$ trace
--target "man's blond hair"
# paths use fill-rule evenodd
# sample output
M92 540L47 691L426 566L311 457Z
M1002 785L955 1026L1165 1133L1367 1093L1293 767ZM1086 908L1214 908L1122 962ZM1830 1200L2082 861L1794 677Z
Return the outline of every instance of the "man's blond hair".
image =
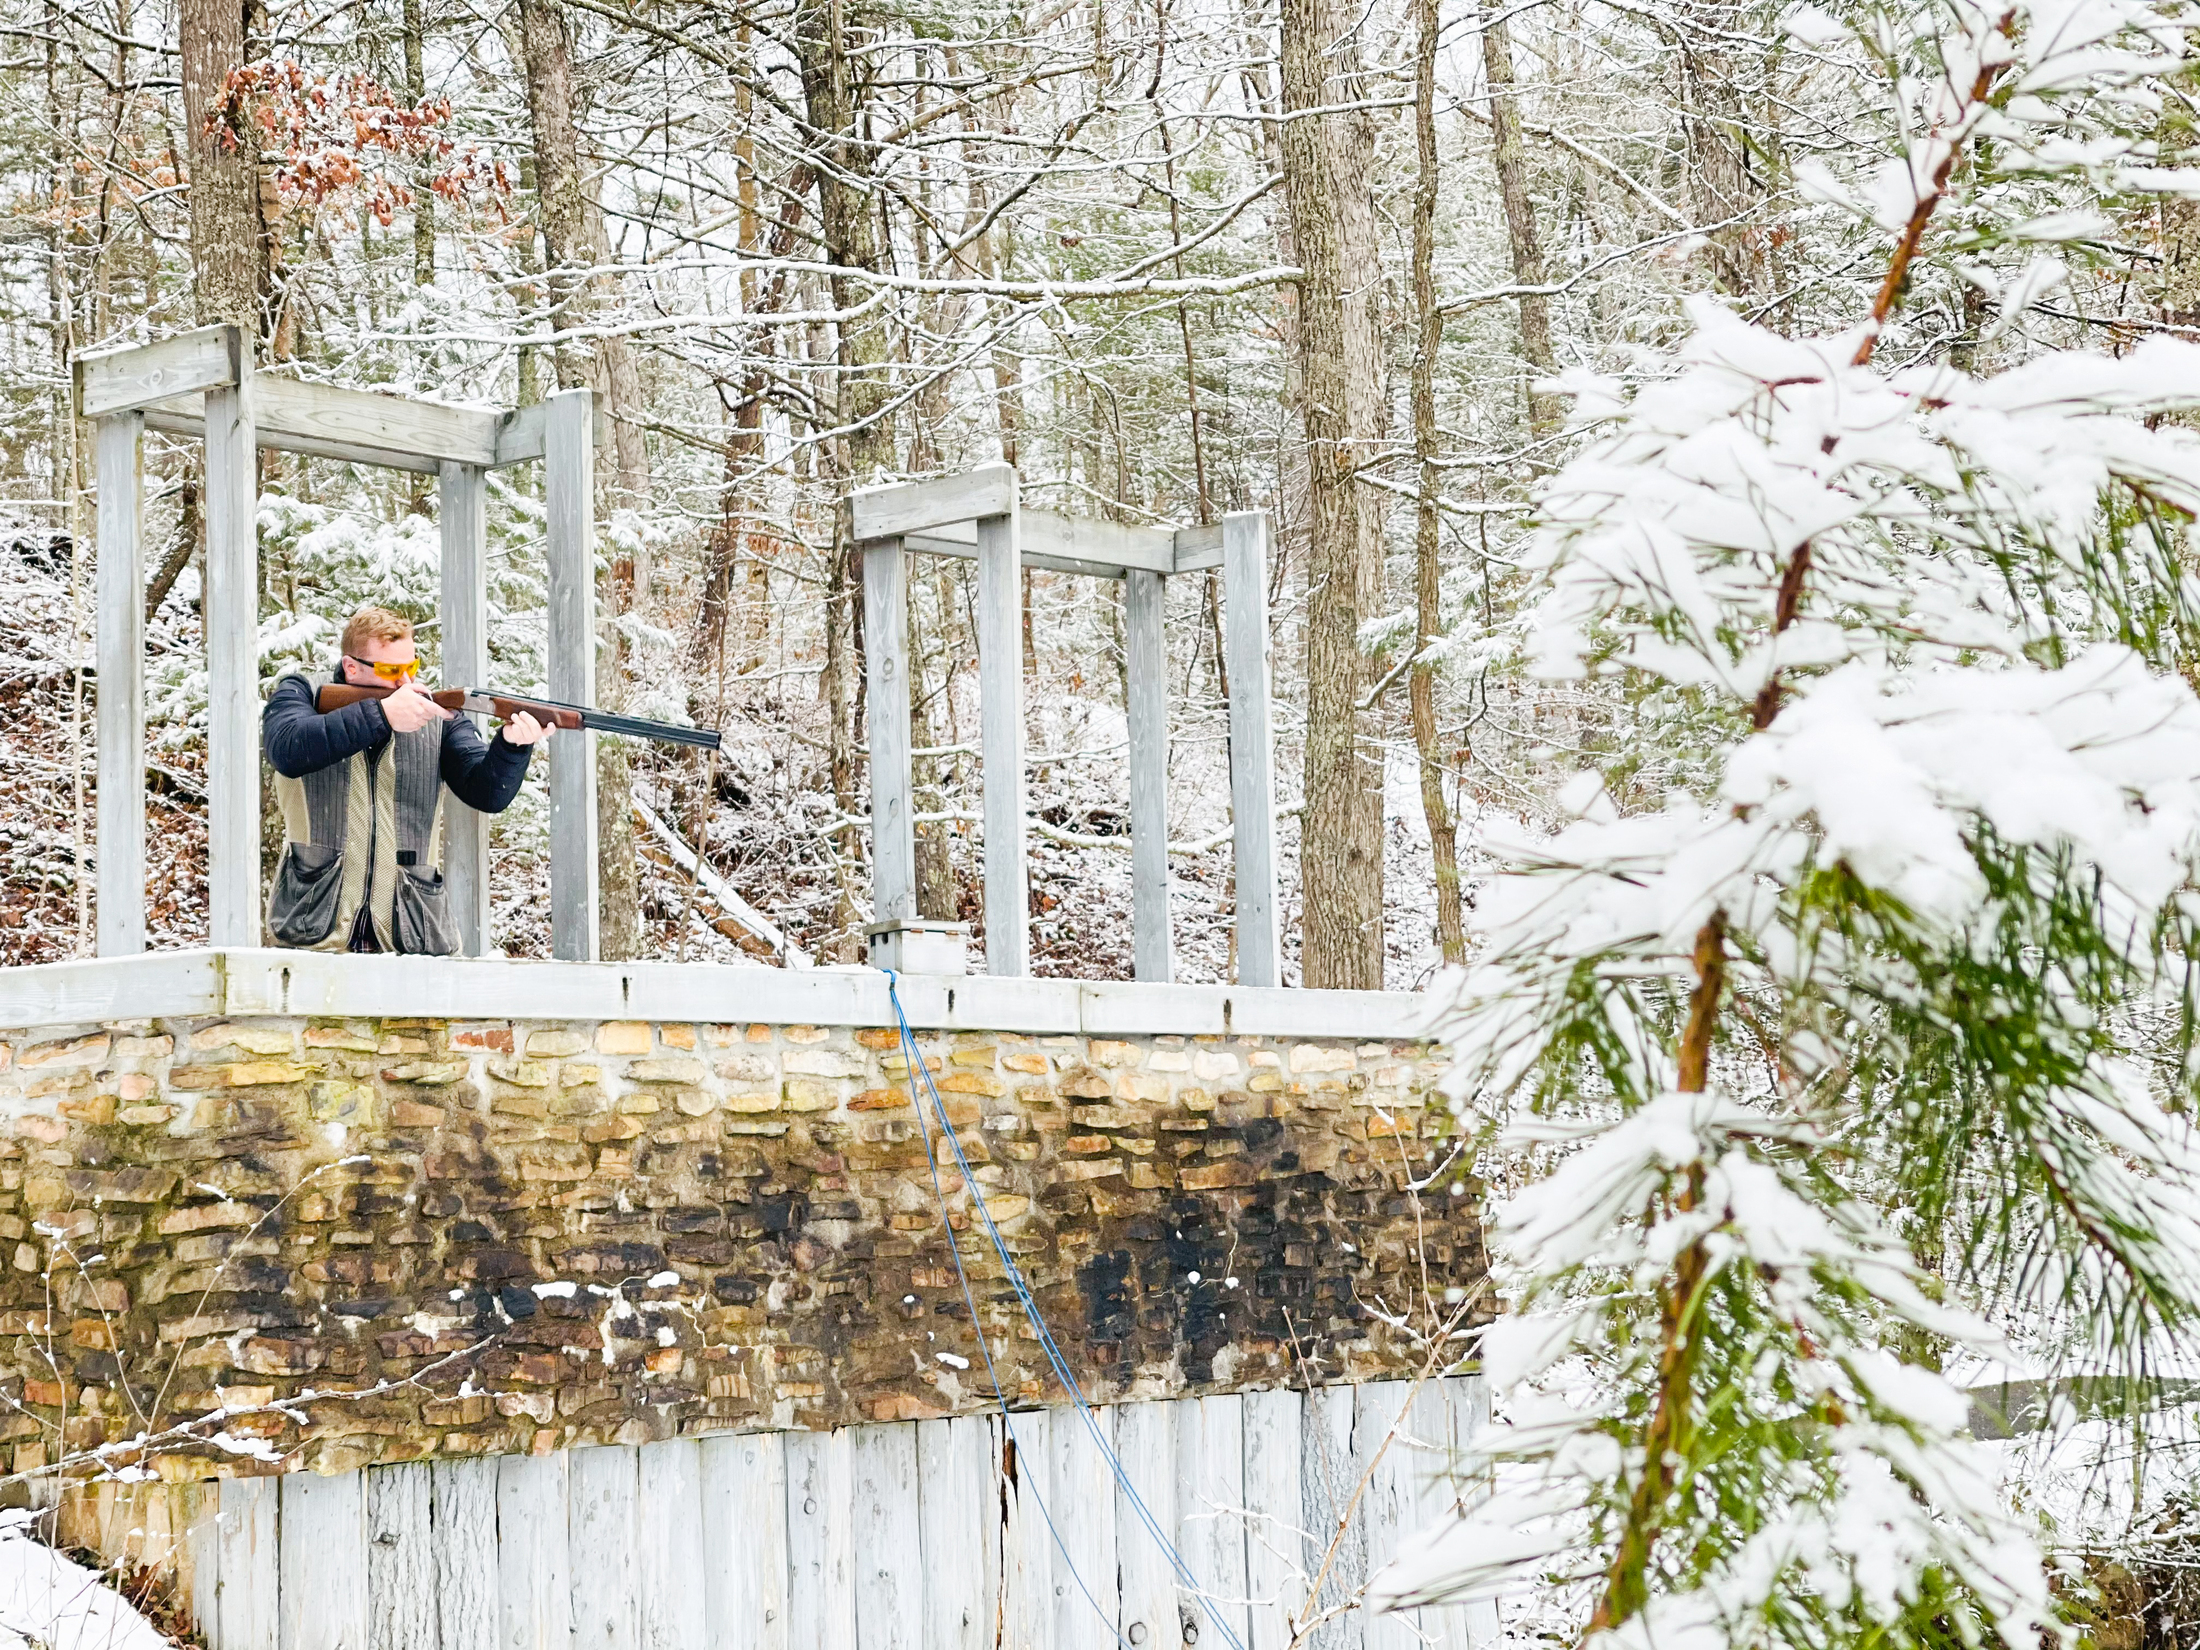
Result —
M382 607L370 605L359 609L350 619L342 632L341 647L343 653L356 656L359 648L367 642L387 643L410 640L415 629L412 622Z

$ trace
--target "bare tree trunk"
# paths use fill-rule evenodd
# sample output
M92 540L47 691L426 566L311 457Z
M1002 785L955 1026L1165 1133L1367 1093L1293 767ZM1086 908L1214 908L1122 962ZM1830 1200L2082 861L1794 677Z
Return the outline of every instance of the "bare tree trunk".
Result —
M833 306L845 312L864 295L858 283L839 271L877 269L880 231L873 195L864 183L873 169L873 150L863 136L863 94L854 78L860 61L849 49L852 20L841 0L802 0L795 13L793 43L799 63L809 124L824 152L816 175L826 260L836 269L829 282ZM836 417L846 434L835 446L836 479L844 487L870 481L892 464L892 429L882 414L890 395L887 343L878 319L836 326ZM842 818L853 817L856 806L856 674L861 667L860 623L862 588L860 553L848 534L847 512L836 511L835 539L828 579L828 694L832 717L828 750L836 805ZM855 858L843 845L835 911L838 957L853 961L858 947L859 909L853 877Z
M218 120L230 74L248 62L244 6L237 0L179 0L180 50L186 143L190 164L188 202L196 310L201 323L236 322L257 338L261 323L265 233L257 173L257 134Z
M1382 288L1372 197L1373 161L1366 123L1348 114L1309 112L1353 103L1359 96L1358 9L1339 0L1283 0L1281 35L1282 99L1287 116L1280 138L1284 182L1300 264L1298 324L1310 507L1306 752L1301 854L1303 983L1311 987L1380 989L1384 981L1382 753L1361 703L1367 682L1359 626L1380 610L1382 591L1381 495L1358 480L1358 467L1377 461L1383 434L1384 370L1375 306Z
M1417 475L1415 562L1415 645L1417 661L1440 631L1440 536L1435 369L1444 331L1444 315L1436 300L1434 277L1435 218L1440 180L1434 101L1439 32L1438 0L1413 0L1417 45L1414 114L1418 168L1412 215L1412 273L1417 335L1410 390ZM1438 941L1446 963L1462 963L1465 952L1457 850L1457 823L1446 795L1436 716L1434 666L1422 660L1414 665L1409 678L1410 719L1417 753L1421 796L1434 864ZM1529 256L1535 257L1532 217L1527 220ZM1514 245L1516 268L1523 247L1516 232ZM1529 332L1523 300L1523 340ZM1497 102L1493 67L1493 115Z
M414 277L417 285L429 285L435 280L437 228L434 195L430 182L434 165L424 158L416 169L413 183ZM402 0L402 38L407 97L416 109L426 100L425 68L426 0Z
M535 162L539 220L545 244L555 327L563 333L588 315L596 283L580 272L605 260L599 222L583 189L570 33L561 0L520 0L520 25ZM634 839L631 762L625 745L607 739L597 749L597 803L599 846L599 953L606 961L634 958L642 949L638 856ZM614 431L613 499L629 505L645 502L649 484L646 449L637 423L642 397L634 353L625 339L605 338L593 352L567 342L556 349L559 380L569 388L588 383L597 390ZM616 624L646 586L630 556L614 556L599 596L610 644L600 655L598 693L606 707L624 702L624 661Z
M1728 223L1754 206L1760 194L1744 141L1745 96L1735 77L1735 60L1723 43L1730 32L1742 26L1734 0L1686 0L1673 15L1678 34L1681 112L1693 209L1698 225L1706 228L1709 258L1722 290L1741 296L1763 286L1764 264L1762 241L1750 223Z
M1515 284L1525 288L1541 287L1547 279L1527 177L1527 157L1522 139L1508 24L1501 15L1492 17L1483 28L1484 67L1489 89L1494 164L1508 235ZM1520 355L1527 372L1526 404L1531 435L1542 436L1557 430L1563 423L1563 406L1558 396L1537 390L1534 384L1556 373L1547 295L1525 291L1518 300ZM1433 126L1423 167L1433 168Z

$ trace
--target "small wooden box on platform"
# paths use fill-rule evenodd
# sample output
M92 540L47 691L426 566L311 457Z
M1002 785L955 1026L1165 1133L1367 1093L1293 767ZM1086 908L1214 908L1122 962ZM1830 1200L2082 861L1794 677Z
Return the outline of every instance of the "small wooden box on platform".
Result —
M969 923L912 918L867 925L864 930L871 966L901 973L954 976L968 974Z

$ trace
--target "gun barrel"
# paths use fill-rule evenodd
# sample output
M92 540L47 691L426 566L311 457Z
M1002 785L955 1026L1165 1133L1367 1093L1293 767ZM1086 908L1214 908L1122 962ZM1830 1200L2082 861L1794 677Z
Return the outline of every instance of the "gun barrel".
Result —
M698 728L626 717L585 709L582 713L582 726L591 730L715 750L721 748L722 736L720 730Z

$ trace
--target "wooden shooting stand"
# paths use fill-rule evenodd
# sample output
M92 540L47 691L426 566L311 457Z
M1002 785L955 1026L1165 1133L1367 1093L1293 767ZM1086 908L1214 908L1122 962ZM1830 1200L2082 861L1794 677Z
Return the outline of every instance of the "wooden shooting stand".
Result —
M519 410L479 409L318 385L256 372L241 328L223 324L154 343L85 355L76 361L76 410L97 429L98 951L104 957L144 950L144 564L142 538L142 439L145 428L204 438L206 567L202 604L208 661L209 945L245 948L261 944L257 492L257 449L271 448L437 476L442 555L439 616L444 679L469 684L488 680L484 480L487 469L537 460L544 462L549 600L548 697L593 703L594 613L593 447L599 438L592 391L571 389ZM556 958L593 961L597 943L597 857L593 735L565 733L550 746L552 938ZM480 955L488 931L487 820L453 799L446 806L444 871L465 954Z
M1237 984L1279 984L1270 668L1266 601L1269 524L1265 512L1229 513L1219 528L1138 527L1022 509L1015 469L997 462L954 477L861 490L850 497L852 531L863 551L873 847L874 959L888 967L927 950L939 926L918 921L913 833L906 552L973 558L978 562L977 638L981 709L986 965L991 975L1029 974L1021 569L1031 567L1124 581L1135 976L1142 982L1174 979L1168 903L1168 711L1163 589L1168 576L1222 568L1237 928Z

